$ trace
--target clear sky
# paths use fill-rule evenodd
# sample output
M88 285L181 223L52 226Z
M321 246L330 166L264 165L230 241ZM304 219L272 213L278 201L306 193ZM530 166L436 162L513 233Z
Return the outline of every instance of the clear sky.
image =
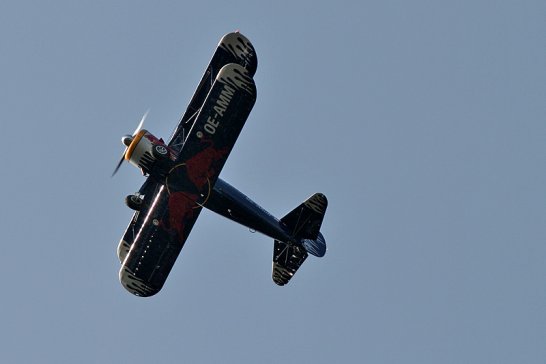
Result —
M0 271L3 283L0 317L0 363L543 363L546 356L546 70L544 1L218 1L6 1L0 2L0 86L2 189ZM119 137L134 130L142 114L150 107L146 128L166 139L180 118L222 34L238 29L253 42L260 60L255 78L259 94L256 104L221 176L280 218L314 192L325 192L330 202L322 230L330 247L324 259L310 257L287 287L278 287L271 281L272 240L206 211L202 213L162 292L147 300L127 294L118 281L117 244L131 216L122 199L139 188L144 179L135 168L125 165L114 179L109 178L123 149Z

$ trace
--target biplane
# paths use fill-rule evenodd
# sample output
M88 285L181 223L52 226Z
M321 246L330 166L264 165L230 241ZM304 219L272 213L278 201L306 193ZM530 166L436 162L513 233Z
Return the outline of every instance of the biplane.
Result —
M274 239L272 279L278 285L286 285L310 254L321 258L326 253L326 244L320 229L327 206L327 199L322 193L316 193L279 220L228 183L218 177L249 115L256 99L256 88L253 77L257 68L257 57L253 46L248 39L237 31L226 35L222 38L184 114L167 143L142 128L146 113L134 133L121 138L126 148L113 174L117 172L124 160L141 170L146 179L138 192L126 196L125 203L135 212L118 246L117 253L121 263L119 278L123 286L134 295L145 297L154 295L161 290L203 207Z

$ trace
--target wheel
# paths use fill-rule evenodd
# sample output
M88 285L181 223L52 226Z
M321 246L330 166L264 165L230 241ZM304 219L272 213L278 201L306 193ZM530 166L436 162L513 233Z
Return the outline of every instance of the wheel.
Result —
M142 207L143 201L139 196L133 195L128 195L125 200L126 205L131 209L139 212Z

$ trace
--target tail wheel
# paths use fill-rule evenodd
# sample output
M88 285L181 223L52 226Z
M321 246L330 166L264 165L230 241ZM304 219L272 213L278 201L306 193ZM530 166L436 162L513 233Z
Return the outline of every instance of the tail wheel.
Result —
M128 207L133 210L138 211L142 208L143 202L143 201L139 196L135 195L129 195L125 198L125 202Z

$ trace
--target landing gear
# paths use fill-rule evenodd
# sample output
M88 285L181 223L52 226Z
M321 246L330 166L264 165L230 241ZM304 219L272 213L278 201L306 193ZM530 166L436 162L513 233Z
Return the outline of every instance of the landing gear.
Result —
M128 207L133 210L138 211L142 208L143 200L140 195L136 194L131 194L133 195L129 195L125 198L125 202Z

